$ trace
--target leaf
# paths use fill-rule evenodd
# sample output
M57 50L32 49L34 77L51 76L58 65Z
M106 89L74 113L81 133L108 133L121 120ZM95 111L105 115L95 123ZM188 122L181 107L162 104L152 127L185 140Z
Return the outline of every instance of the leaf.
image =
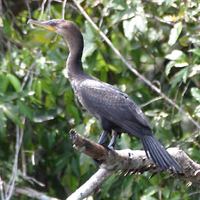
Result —
M134 23L133 25L134 21L134 18L130 19L132 20L126 20L123 22L123 26L124 34L130 41L133 37L133 34L135 30L134 27Z
M6 104L1 104L0 107L3 111L7 118L8 118L14 122L16 124L21 125L21 124L18 114L16 107L12 106L14 105Z
M18 101L18 105L20 113L21 113L25 116L29 118L31 121L33 117L33 113L32 109L29 108L25 103L25 102Z
M180 81L183 81L185 83L187 79L188 73L188 68L185 68L181 70L174 75L170 82L171 82L172 86L172 88L176 86Z
M200 74L200 65L195 65L193 66L191 67L193 68L190 68L191 72L190 70L189 77L192 77L196 75Z
M135 13L134 13L132 8L128 8L122 11L118 12L112 16L111 17L111 25L113 25L122 21L127 20L134 17L135 15Z
M11 74L7 74L7 77L14 88L16 92L20 92L21 88L21 86L20 82L17 77Z
M134 33L136 33L138 31L143 33L147 31L147 21L145 17L141 15L137 15L129 20L124 20L123 23L123 28L125 36L130 40L133 38Z
M3 112L2 111L1 107L0 110L0 137L2 140L2 137L6 136L1 133L4 133L6 126L6 118Z
M7 89L9 82L8 77L7 79L7 75L6 77L4 73L1 73L0 76L0 91L3 93L5 93Z
M173 61L178 60L182 60L186 57L184 53L182 51L178 50L174 50L169 54L164 57L169 60L175 60Z
M143 195L141 198L141 200L155 200L157 199L153 197L148 195Z
M95 42L94 43L95 39L95 35L92 28L91 27L87 22L85 25L85 30L86 28L85 32L87 33L83 34L84 36L84 45L85 43L83 54L83 62L88 56L92 55L92 53L96 50L97 46Z
M56 100L54 95L52 94L48 94L50 95L46 95L45 102L45 107L49 109L52 109L50 108L55 107Z
M34 87L35 85L35 93L36 97L40 100L42 99L42 84L41 80L38 80L36 81Z
M165 74L168 76L172 68L175 64L175 62L173 61L171 61L166 65Z
M176 63L175 61L174 67L180 68L185 67L189 65L187 62L181 62L177 61Z
M194 111L194 114L198 117L200 118L200 105L196 107Z
M116 66L109 64L107 64L107 67L112 71L116 73L121 73L122 70L120 66Z
M196 49L190 49L189 52L191 52L195 55L199 57L200 57L200 49L198 48L194 48Z
M126 5L125 1L121 0L114 0L110 1L110 3L108 5L108 7L113 9L114 8L117 10L125 10L127 7L127 3Z
M177 22L171 30L169 38L168 44L171 46L175 44L182 30L182 22L178 22L178 24Z
M37 113L34 113L33 121L37 123L41 123L47 121L55 119L55 117L59 115L62 111L62 109L58 108L56 110L52 110L46 111L45 112L41 110L36 112Z
M196 100L200 102L200 89L198 88L193 87L192 89L191 87L191 94L195 99Z
M165 71L166 75L169 75L170 72L173 66L174 67L180 68L185 67L189 65L187 61L187 57L186 56L182 51L178 50L174 50L169 54L164 57L170 60L170 61L167 65Z
M179 40L180 45L184 47L187 47L189 44L189 37L185 35L186 36L181 37Z
M155 109L153 110L149 110L145 112L145 115L149 117L154 117L158 115L160 111L159 109Z
M72 105L68 105L67 108L67 110L71 117L75 118L76 123L78 124L80 121L79 111L78 110L76 106Z

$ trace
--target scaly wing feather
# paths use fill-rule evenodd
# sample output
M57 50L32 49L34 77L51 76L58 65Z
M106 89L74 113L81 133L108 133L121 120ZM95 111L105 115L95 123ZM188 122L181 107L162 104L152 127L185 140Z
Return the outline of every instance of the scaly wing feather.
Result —
M102 117L114 123L122 128L130 134L134 134L139 137L144 134L149 134L151 133L149 125L146 119L141 110L127 95L116 88L108 84L95 80L86 80L81 83L80 87L80 100L84 107L85 106L87 110L97 117L101 118Z

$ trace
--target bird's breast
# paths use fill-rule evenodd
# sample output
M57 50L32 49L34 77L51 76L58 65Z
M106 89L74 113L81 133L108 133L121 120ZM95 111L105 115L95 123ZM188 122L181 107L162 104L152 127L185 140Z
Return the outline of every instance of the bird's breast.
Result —
M80 81L76 81L72 80L71 83L71 85L73 89L75 95L80 103L89 113L93 115L97 118L99 118L99 116L97 112L93 109L93 105L92 107L87 100L87 98L85 98L82 91L83 89L82 82L84 81L78 80ZM94 99L93 100L93 102L97 102L98 100L93 90L91 90L90 94L90 98Z

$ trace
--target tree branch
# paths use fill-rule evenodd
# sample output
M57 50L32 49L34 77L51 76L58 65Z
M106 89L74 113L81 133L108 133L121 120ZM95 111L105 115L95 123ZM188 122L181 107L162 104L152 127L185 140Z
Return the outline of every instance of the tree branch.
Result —
M92 193L110 176L113 172L104 168L99 168L97 172L87 181L72 194L66 199L69 200L79 200L83 199L87 197Z
M155 173L157 173L161 171L159 167L154 164L151 160L147 158L145 152L141 150L132 150L128 149L120 150L109 150L104 147L81 136L72 129L70 132L70 138L76 149L82 152L99 162L100 164L99 170L86 182L72 194L66 199L69 200L75 199L77 200L82 199L93 193L110 175L116 172L120 172L125 175L129 174L142 173L145 171L149 171ZM195 162L183 151L177 148L169 148L167 150L172 157L182 166L183 170L183 174L174 174L172 170L168 170L172 175L176 175L176 177L187 180L188 181L200 183L200 164Z
M57 198L48 196L45 194L41 192L39 192L31 188L27 187L22 188L16 187L15 190L15 195L20 194L27 196L31 198L32 198L40 200L60 200Z

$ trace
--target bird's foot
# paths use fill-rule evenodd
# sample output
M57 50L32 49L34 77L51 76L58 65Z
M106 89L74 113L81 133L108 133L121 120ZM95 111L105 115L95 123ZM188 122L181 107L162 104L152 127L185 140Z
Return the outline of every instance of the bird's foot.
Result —
M108 145L106 148L111 151L114 151L114 145Z

